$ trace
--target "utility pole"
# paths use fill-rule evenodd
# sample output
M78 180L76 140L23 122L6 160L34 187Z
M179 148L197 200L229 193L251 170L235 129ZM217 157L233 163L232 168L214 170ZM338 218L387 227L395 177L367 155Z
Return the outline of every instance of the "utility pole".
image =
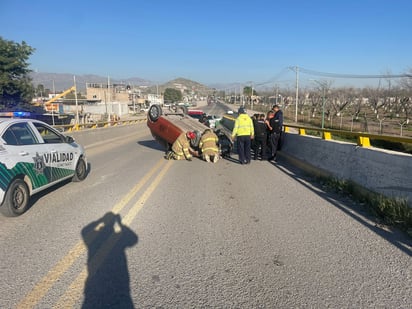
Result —
M299 77L299 73L298 75L299 70L298 66L295 67L296 71L296 90L295 107L295 121L297 124L298 110L298 97Z
M236 87L234 87L234 102L233 102L236 106Z
M253 97L252 99L253 95L253 83L252 81L251 90L251 110L253 110Z
M77 92L76 81L75 76L73 76L74 80L75 96L76 112L76 120L75 124L78 125L79 123L79 114L78 107Z
M325 87L323 84L323 89L322 104L322 117L321 128L324 129L324 125L325 113Z
M51 106L52 110L52 122L53 126L55 125L54 112L54 106L52 102ZM52 80L53 86L53 97L56 96L55 91L55 84L54 80Z
M240 98L241 102L240 100L239 105L245 106L244 105L244 88L242 91L242 85L240 85Z
M109 106L109 105L111 101L111 97L110 82L110 78L108 74L108 105L110 108L110 110L108 114L107 115L107 121L110 122L110 115L112 111L112 106Z

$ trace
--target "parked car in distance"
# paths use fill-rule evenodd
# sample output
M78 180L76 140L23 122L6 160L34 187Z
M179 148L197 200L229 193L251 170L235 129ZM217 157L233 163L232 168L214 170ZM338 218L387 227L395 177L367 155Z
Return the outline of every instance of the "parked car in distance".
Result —
M221 117L219 117L215 115L208 115L207 117L209 122L210 128L216 128L216 127L221 119L223 118Z
M84 148L75 142L72 137L64 135L54 128L41 121L30 119L0 118L0 212L7 216L17 216L23 214L30 206L30 197L35 194L55 184L68 179L75 181L83 181L87 175L87 162Z
M202 123L208 127L211 127L210 124L208 116L204 111L200 110L189 110L188 113L189 116L193 118L198 119L198 121Z
M189 116L198 120L199 120L204 116L206 116L206 113L204 111L200 110L195 110L191 109L193 110L188 110L188 114Z

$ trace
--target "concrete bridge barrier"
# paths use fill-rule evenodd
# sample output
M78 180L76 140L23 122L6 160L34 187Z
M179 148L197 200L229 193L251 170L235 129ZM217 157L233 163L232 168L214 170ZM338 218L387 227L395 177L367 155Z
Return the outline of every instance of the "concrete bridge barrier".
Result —
M317 173L334 177L338 179L347 180L351 181L371 191L393 198L404 198L408 200L409 205L412 205L412 155L392 151L373 148L364 148L352 143L341 142L332 140L326 140L310 136L288 133L284 133L284 141L282 146L281 155L285 158L304 169L308 169L313 173Z

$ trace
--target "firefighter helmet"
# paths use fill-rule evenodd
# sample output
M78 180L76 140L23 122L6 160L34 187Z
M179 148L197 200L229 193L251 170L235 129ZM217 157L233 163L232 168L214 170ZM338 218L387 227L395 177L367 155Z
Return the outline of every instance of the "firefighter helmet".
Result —
M191 131L188 131L186 134L186 136L190 139L195 139L196 137L196 136L195 132Z

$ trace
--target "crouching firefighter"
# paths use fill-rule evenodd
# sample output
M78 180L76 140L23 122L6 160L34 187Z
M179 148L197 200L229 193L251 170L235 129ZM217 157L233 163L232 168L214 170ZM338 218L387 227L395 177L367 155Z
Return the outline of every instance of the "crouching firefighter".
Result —
M219 151L218 144L219 140L216 134L210 129L206 129L202 135L200 139L199 146L203 160L207 162L211 162L216 163L219 159Z
M190 140L196 139L196 135L193 131L189 131L185 133L184 132L180 134L178 138L175 141L172 146L171 151L168 151L165 157L167 159L182 160L187 159L185 160L191 161L193 155L197 155L197 152L191 148L190 144Z

